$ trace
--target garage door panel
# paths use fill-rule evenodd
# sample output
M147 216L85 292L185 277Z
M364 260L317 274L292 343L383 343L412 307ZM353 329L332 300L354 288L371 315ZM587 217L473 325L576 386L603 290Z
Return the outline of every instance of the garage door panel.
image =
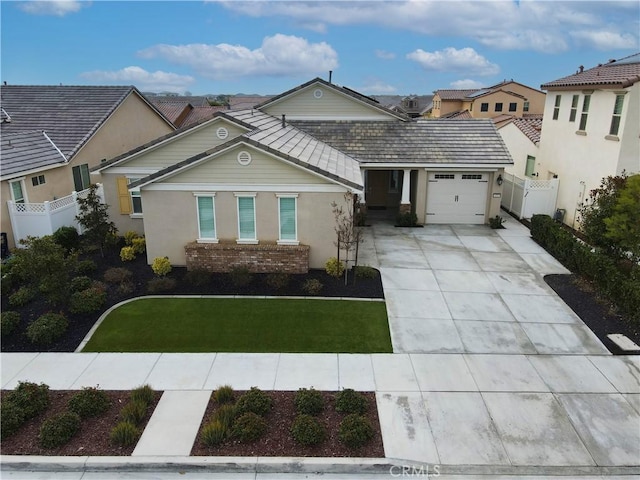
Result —
M476 224L483 224L485 220L485 212L487 199L488 181L488 174L475 172L450 173L442 172L433 172L428 175L427 198L427 211L425 223Z

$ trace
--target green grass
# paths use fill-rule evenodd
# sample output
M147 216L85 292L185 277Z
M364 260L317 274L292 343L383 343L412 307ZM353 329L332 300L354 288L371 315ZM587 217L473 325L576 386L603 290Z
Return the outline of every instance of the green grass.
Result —
M248 352L370 353L374 352L391 353L392 349L385 306L384 302L294 299L218 299L153 298L136 300L119 307L107 316L82 351L89 352Z

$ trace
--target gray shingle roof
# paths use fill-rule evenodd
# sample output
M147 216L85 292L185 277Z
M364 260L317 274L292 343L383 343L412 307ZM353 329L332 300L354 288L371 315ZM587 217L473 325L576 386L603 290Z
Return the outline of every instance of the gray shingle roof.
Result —
M541 88L547 90L555 88L606 85L615 88L626 88L640 81L640 52L636 54L617 60L568 76L543 84Z
M8 134L3 134L0 143L0 170L2 178L10 178L24 172L40 169L54 165L66 163L66 159L44 132L40 131L31 131Z
M398 122L353 121L296 121L292 123L301 129L363 163L468 164L489 164L504 165L513 163L510 155L501 137L490 119L435 119L410 123Z

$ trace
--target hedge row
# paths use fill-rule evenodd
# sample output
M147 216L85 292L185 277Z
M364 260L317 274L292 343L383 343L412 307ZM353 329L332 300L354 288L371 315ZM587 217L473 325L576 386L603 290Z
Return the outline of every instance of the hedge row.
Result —
M590 247L582 242L547 215L533 215L531 222L531 234L533 238L553 255L570 270L584 277L595 285L599 293L617 306L620 313L629 319L640 323L640 269L639 265L633 265L627 273L621 266L620 261L612 258Z

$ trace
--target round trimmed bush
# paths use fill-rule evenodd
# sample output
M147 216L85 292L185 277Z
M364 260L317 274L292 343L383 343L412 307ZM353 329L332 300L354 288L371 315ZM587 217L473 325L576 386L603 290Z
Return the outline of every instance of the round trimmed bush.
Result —
M125 422L129 422L135 425L138 425L142 422L146 415L148 406L144 401L137 399L139 400L133 400L128 403L121 409L120 416Z
M44 448L55 448L63 445L69 442L79 429L81 421L80 416L71 412L63 412L44 421L40 429L39 437L40 445Z
M62 226L55 231L52 235L54 242L64 248L67 253L79 248L80 244L80 238L78 233L75 227L69 226Z
M0 331L2 336L9 336L16 330L20 323L20 313L13 311L5 311L0 314Z
M106 270L103 276L104 281L111 284L121 284L132 279L133 273L129 270L125 268L121 267L113 267Z
M19 382L17 387L12 391L8 393L5 399L7 402L12 403L20 408L24 413L26 419L32 418L44 411L49 405L49 387L45 384L38 384L30 382Z
M100 310L105 305L107 296L106 291L98 286L91 286L81 291L77 291L71 295L69 306L69 311L76 314L91 313Z
M97 270L97 264L93 260L87 259L78 262L76 266L76 273L79 275L87 275L92 273Z
M120 253L120 257L123 262L126 261L133 261L136 257L134 248L130 246L126 246L121 249Z
M312 295L316 295L320 293L323 287L323 285L321 281L317 279L306 279L302 286L302 290L306 293Z
M355 266L355 274L357 278L366 279L370 279L377 278L378 274L378 270L372 267L368 266Z
M41 316L30 324L27 328L26 333L27 336L32 343L40 345L49 345L61 337L66 331L68 327L68 320L63 314L48 313Z
M146 241L144 237L137 237L139 238L134 238L132 241L131 246L134 250L135 254L142 254L145 252L146 248Z
M170 273L172 269L172 267L168 257L158 257L154 258L152 265L152 269L155 274L161 277L163 277Z
M297 416L291 428L291 433L295 441L300 444L306 446L316 445L322 442L326 436L326 432L324 426L320 423L318 419L310 415L303 414L298 416Z
M360 415L355 414L351 414L346 416L340 425L338 435L339 440L349 448L358 448L369 442L373 437L374 433L373 428L368 419Z
M88 276L77 276L72 279L70 283L70 290L73 292L79 292L87 289L91 287L92 281Z
M125 447L133 445L138 438L141 432L134 424L126 421L121 421L110 431L110 440L114 445Z
M9 304L13 307L20 307L25 305L32 301L36 296L36 291L32 288L26 286L22 286L14 293L9 297Z
M105 412L109 407L111 403L108 395L103 391L95 387L86 387L72 396L68 404L68 410L79 415L81 418L85 418L97 416Z
M12 435L19 430L26 420L24 410L13 402L4 401L0 407L0 438L4 439Z
M289 274L282 272L275 272L267 275L265 279L265 283L271 288L278 291L285 289L289 283L290 279Z
M140 238L140 236L137 232L133 231L126 231L124 235L125 245L130 246L133 244L134 239Z
M220 404L234 403L234 392L232 387L228 385L217 387L219 388L213 392L213 396L215 401Z
M298 390L295 396L294 401L298 414L317 415L324 409L324 400L321 393L312 388L310 389L302 388Z
M267 423L261 416L251 412L247 412L240 416L233 425L231 433L233 437L244 443L251 442L256 440L263 436L267 428Z
M347 414L362 414L366 412L368 408L368 402L366 397L362 394L351 389L344 389L336 394L335 398L336 400L336 411Z
M338 278L341 277L344 272L345 268L344 264L335 257L330 257L325 264L325 270L328 275Z
M173 290L176 286L177 283L175 279L166 277L157 277L150 280L147 284L147 291L150 293L158 293Z
M272 409L272 400L270 396L256 387L252 387L249 391L242 395L237 401L236 406L239 414L242 414L250 412L262 416L266 415Z
M227 435L228 427L218 420L213 420L202 427L201 438L203 443L208 446L214 446L218 445L223 442Z

